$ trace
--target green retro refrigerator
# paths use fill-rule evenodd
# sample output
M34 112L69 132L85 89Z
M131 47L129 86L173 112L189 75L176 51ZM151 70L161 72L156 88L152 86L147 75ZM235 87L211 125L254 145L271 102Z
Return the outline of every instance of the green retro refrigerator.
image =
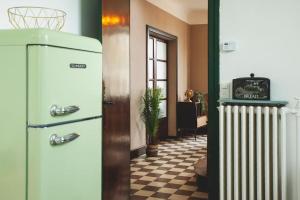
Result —
M42 29L26 29L22 30L0 30L0 164L0 200L101 200L102 141L102 48L100 42L94 39Z

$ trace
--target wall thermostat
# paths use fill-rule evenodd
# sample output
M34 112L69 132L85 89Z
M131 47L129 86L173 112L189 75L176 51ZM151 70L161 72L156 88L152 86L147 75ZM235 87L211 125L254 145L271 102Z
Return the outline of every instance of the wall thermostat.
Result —
M236 51L237 47L237 45L235 41L226 41L228 42L224 42L222 46L222 50L227 52Z

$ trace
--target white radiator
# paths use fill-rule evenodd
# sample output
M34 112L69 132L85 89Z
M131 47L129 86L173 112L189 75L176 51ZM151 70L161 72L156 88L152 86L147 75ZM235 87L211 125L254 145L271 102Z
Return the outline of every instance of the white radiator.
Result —
M221 105L219 109L220 137L220 200L286 200L286 112L286 108L251 106L241 106Z

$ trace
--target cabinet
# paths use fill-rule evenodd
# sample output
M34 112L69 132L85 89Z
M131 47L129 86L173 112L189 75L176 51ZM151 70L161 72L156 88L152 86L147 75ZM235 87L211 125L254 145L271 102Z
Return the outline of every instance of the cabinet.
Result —
M177 127L180 134L182 136L184 130L188 130L193 131L196 140L196 133L197 129L203 127L207 125L207 116L205 115L201 115L201 104L198 102L178 102L177 105Z

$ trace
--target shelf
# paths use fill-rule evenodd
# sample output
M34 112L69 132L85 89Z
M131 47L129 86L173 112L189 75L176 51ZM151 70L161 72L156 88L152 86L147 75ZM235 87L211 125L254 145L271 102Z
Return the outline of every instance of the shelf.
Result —
M245 100L227 99L220 99L218 102L222 105L231 105L248 106L261 106L278 107L283 107L287 105L288 103L288 101L282 101L264 100Z

